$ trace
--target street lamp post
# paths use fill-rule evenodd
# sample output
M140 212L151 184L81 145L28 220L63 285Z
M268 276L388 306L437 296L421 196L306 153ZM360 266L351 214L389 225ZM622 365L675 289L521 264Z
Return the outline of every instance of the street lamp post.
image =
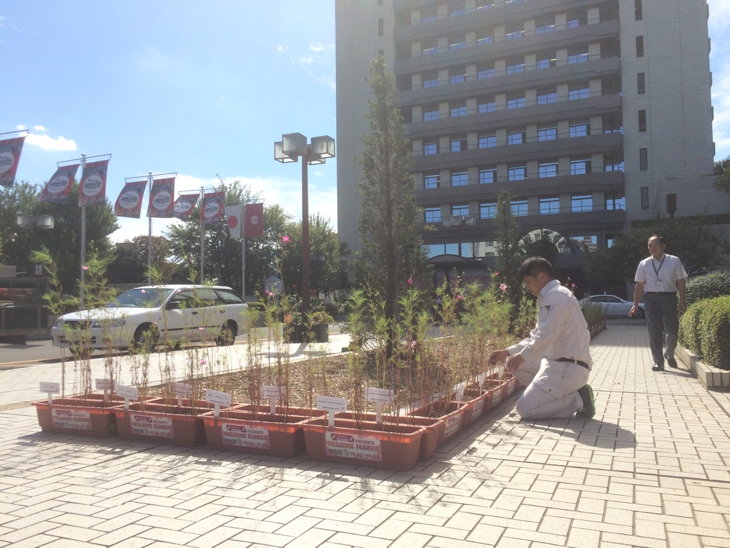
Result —
M282 140L274 143L274 159L282 163L296 162L300 157L302 161L302 173L301 177L302 183L302 313L308 313L310 304L310 256L309 233L308 192L308 165L325 163L326 159L335 157L335 140L328 136L313 137L307 144L307 137L299 133L282 134Z

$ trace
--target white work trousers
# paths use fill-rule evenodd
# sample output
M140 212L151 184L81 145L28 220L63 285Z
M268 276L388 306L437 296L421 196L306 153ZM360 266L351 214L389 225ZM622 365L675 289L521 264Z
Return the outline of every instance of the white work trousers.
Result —
M572 362L563 362L544 359L537 361L523 363L514 374L518 381L527 387L516 403L516 410L522 419L568 418L578 411L582 410L582 400L577 391L587 383L589 375L589 369Z

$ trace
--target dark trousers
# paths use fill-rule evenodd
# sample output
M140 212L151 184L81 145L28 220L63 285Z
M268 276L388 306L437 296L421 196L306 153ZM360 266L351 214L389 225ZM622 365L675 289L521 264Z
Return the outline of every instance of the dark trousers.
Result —
M647 292L645 296L645 308L651 353L655 365L664 365L664 358L674 358L674 354L677 344L679 324L678 313L678 302L676 293L653 293ZM666 342L666 350L663 354L663 347Z

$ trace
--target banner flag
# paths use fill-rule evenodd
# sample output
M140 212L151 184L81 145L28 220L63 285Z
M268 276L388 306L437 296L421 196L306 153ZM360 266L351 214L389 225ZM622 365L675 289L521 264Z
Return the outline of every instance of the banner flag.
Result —
M180 195L175 202L173 206L173 217L184 220L191 216L199 197L199 192L194 194Z
M235 205L229 205L225 206L225 214L227 221L229 232L231 238L241 239L242 235L241 227L242 225L242 208L240 204Z
M126 183L115 204L114 209L115 215L122 217L140 218L142 202L147 182L147 180Z
M245 236L248 238L255 237L259 237L263 235L265 227L264 222L264 207L263 203L257 203L253 204L246 204L245 209Z
M107 169L109 160L104 160L100 161L85 163L79 189L79 206L92 205L103 205L106 200L105 192L106 186Z
M154 180L151 187L149 199L147 217L168 218L173 217L175 177Z
M200 221L202 225L212 224L223 216L224 212L225 192L212 192L204 195L200 210Z
M80 164L73 164L59 167L43 189L39 197L40 201L45 201L57 203L64 203L69 197L78 168Z
M5 186L12 186L14 181L21 154L25 136L0 141L0 185Z

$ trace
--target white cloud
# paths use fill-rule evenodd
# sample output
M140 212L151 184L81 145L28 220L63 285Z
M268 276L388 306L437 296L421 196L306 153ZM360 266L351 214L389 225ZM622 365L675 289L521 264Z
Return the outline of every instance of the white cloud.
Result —
M40 125L36 125L32 127L35 131L42 132L46 132L48 131L44 126Z
M713 135L716 146L715 160L719 160L730 156L730 68L727 63L727 59L730 54L730 3L726 0L709 0L710 16L708 23L711 39L711 69L713 73L712 102L714 110Z
M320 43L312 43L309 49L314 52L319 53L324 52L327 48L328 47L324 44Z
M280 44L276 46L276 50L278 53L282 53L286 51L286 47Z
M35 146L45 151L77 151L77 145L75 141L61 136L54 138L47 135L41 135L34 133L30 133L26 138L25 143L31 146Z

